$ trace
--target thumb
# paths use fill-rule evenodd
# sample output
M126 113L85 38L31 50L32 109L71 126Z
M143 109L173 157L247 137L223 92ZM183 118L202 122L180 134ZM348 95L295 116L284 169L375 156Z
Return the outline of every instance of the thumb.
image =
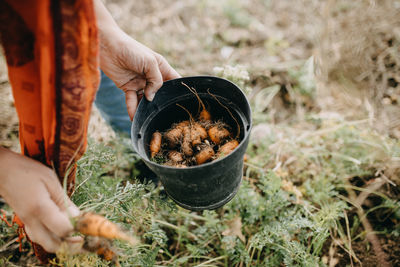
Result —
M65 193L54 171L49 169L50 174L48 178L49 179L45 179L45 185L49 194L51 199L54 201L55 205L57 205L61 212L66 212L68 216L73 217L75 217L79 215L80 211Z
M125 92L125 95L126 103L128 114L129 115L131 122L133 119L137 108L138 102L137 91L129 90Z
M144 89L144 93L146 97L147 100L152 101L156 93L161 86L162 86L163 82L162 74L161 74L157 60L154 57L154 60L151 60L149 65L147 71L145 71L146 85Z
M164 57L158 54L156 54L156 58L158 62L160 71L162 75L163 79L163 81L179 78L181 77L170 65Z

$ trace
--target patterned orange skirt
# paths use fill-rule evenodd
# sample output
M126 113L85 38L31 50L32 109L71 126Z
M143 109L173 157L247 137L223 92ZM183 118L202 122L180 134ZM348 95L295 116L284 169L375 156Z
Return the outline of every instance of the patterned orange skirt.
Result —
M74 186L76 162L85 150L88 121L92 105L99 82L99 70L97 30L93 4L91 0L0 0L0 38L7 60L9 80L11 84L17 112L19 119L19 129L21 149L23 154L39 161L56 170L60 181L67 178L68 193L72 192ZM43 262L47 261L47 253L38 245L34 244L35 252Z

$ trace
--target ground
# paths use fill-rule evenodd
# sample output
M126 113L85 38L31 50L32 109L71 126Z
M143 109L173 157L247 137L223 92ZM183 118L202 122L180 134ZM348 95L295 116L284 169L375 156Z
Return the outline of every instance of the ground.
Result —
M252 106L254 126L245 164L243 184L236 198L225 207L213 212L195 213L172 208L161 189L143 188L134 182L133 177L149 178L138 160L129 150L129 140L118 139L94 109L90 127L91 141L87 155L80 164L80 179L90 172L92 179L104 179L106 186L114 186L126 202L122 205L112 204L113 196L104 191L104 197L94 193L105 189L98 183L84 183L73 200L83 208L93 209L104 214L141 235L142 245L133 253L125 245L117 244L122 253L122 265L201 266L332 266L374 266L389 262L393 267L400 264L398 249L400 230L399 188L400 146L399 94L400 42L398 17L400 2L396 0L379 3L372 1L317 1L231 0L145 1L107 0L106 4L118 24L131 36L163 55L182 76L201 75L218 75L234 81L245 91ZM0 144L18 152L18 125L3 58L0 63ZM11 262L18 266L37 265L26 243L25 252ZM18 250L13 243L3 241L0 253L4 259ZM141 199L127 195L119 183L109 177L121 179L124 186L128 183ZM111 154L118 159L118 164L101 158ZM4 240L10 241L15 236L3 229ZM67 267L77 259L62 258ZM89 170L88 162L102 167ZM120 207L126 205L132 210L129 214ZM94 262L96 258L85 258L84 262Z

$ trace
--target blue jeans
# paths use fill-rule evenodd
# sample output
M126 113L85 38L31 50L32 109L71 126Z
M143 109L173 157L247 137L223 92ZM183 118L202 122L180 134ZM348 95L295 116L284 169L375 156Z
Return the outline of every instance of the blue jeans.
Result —
M125 96L124 92L115 85L113 81L109 78L101 71L101 82L96 96L95 103L105 121L112 127L114 131L119 132L125 133L130 135L131 126L131 122L128 114L126 105L125 100Z
M112 127L114 131L124 133L130 135L132 121L131 123L127 110L125 100L125 96L124 92L115 85L113 81L109 78L101 71L101 82L96 96L95 103L105 121ZM158 183L158 179L156 175L141 161L135 163L135 168L141 172L137 177L141 182L148 181L152 181L156 186Z

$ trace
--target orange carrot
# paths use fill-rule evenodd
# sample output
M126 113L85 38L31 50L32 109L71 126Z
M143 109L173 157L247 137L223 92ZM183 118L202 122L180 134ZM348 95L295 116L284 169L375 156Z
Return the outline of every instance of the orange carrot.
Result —
M192 125L191 132L191 141L193 146L198 145L200 144L203 139L207 138L207 132L204 127L202 127L199 123L195 123Z
M75 225L75 229L79 232L84 235L103 237L109 239L119 239L134 243L137 241L134 238L121 231L117 225L108 220L104 217L100 215L88 212L80 216Z
M161 147L162 136L160 132L157 131L153 133L150 143L150 147L151 157L152 158L160 151Z
M221 103L215 95L210 92L210 89L207 89L208 94L209 94L224 108L225 108L235 122L237 126L237 130L236 137L234 138L238 138L240 135L240 126L238 121L234 115L232 113L229 108Z
M187 126L183 128L183 140L181 146L183 153L187 156L192 156L193 154L193 150L191 144L191 131L189 126Z
M211 140L212 141L216 144L218 145L219 144L225 139L230 136L230 132L225 128L218 125L216 125L208 129L208 134Z
M96 254L100 256L102 258L107 261L113 261L115 259L116 255L114 251L109 248L103 247L99 247L96 252Z
M178 163L183 161L183 157L182 153L181 153L177 151L173 150L168 153L168 158L175 163Z
M222 157L227 155L231 153L239 144L240 143L236 140L231 140L220 147L218 151L218 157Z
M202 111L200 112L199 119L202 121L206 121L211 120L211 115L209 111L206 108L203 102L199 96L195 88L194 87L190 87L184 83L182 81L182 85L184 85L186 87L195 95L198 100L198 101L202 108Z
M198 153L197 153L195 157L197 165L203 164L204 163L212 159L212 158L215 154L213 148L209 146L208 146L204 148Z
M200 112L199 119L199 120L203 121L207 121L211 120L211 116L210 112L205 109L204 109Z
M186 126L189 126L190 122L188 120L184 120L186 121L183 121L177 124L177 128L178 127L182 129Z
M111 240L100 237L86 236L85 235L84 242L82 248L87 251L91 252L95 252L98 255L105 260L115 262L113 263L118 264L118 255L113 249Z
M173 127L164 134L164 136L168 143L170 148L173 148L177 146L180 142L183 136L183 129L184 127L189 125L189 121L186 120L174 125Z
M177 127L171 129L164 134L164 136L168 143L170 148L172 148L176 147L179 143L183 135L183 132L181 128Z

